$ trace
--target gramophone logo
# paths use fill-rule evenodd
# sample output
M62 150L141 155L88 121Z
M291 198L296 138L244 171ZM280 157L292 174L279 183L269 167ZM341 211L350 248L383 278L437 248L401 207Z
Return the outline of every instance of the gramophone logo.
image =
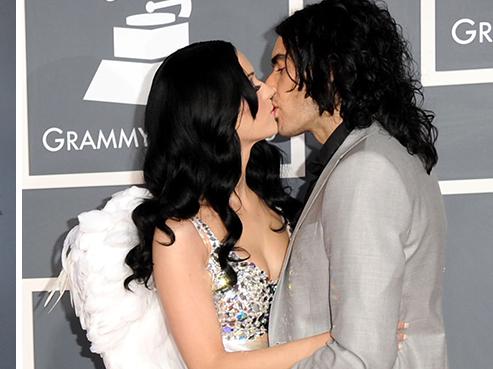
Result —
M145 105L153 76L158 67L161 60L175 51L189 44L189 22L179 22L179 18L189 18L192 10L192 0L166 0L158 2L148 1L145 6L146 13L127 16L125 27L113 27L113 40L114 60L102 60L84 96L84 100L126 104ZM158 11L163 9L180 6L178 14ZM111 2L114 0L105 0Z

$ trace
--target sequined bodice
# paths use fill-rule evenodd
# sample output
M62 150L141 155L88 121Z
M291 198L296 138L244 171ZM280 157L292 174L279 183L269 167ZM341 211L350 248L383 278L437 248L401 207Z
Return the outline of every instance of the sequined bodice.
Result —
M227 287L225 274L220 267L217 257L217 251L220 246L220 242L208 226L198 218L193 218L192 221L202 237L211 244L211 252L207 267L212 279L213 298L221 328L224 346L227 351L242 351L263 348L268 346L267 339L267 332L269 313L277 282L270 281L267 274L253 263L248 260L230 263L237 274L237 283L232 287Z

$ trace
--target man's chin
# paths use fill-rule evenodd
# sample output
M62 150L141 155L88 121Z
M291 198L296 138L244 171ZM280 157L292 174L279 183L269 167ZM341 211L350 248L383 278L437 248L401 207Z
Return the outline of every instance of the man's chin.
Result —
M289 138L295 136L299 135L301 133L291 130L287 129L283 129L282 125L278 123L278 135Z

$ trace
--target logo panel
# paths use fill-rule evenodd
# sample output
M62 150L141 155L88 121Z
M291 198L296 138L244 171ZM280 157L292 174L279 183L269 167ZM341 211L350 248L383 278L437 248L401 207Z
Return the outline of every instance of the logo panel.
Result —
M466 6L458 0L447 1L443 0L421 0L421 70L422 82L424 86L437 86L467 84L488 83L493 83L493 9L489 1L476 0Z
M490 1L476 0L468 4L468 6L463 6L464 2L457 0L437 0L436 6L437 54L437 71L493 68L493 32L492 28L493 18L493 8Z
M249 56L260 77L268 74L270 49L274 40L272 26L289 13L285 0L244 2L240 0L210 0L206 3L189 0L139 1L130 0L79 2L25 0L26 61L26 118L24 124L24 135L26 150L24 161L24 188L43 188L133 184L141 182L140 168L147 142L143 128L145 105L152 77L159 64L167 55L192 42L210 39L227 39ZM288 162L283 171L286 177L304 176L304 138L276 142L288 155Z

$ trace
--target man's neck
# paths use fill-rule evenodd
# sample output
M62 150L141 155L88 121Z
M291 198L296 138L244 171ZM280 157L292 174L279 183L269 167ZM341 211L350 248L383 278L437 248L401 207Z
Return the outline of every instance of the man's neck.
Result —
M315 138L320 144L324 144L327 140L332 134L335 130L343 121L340 115L338 110L334 110L334 114L330 115L328 112L324 112L317 120L313 125L309 131L313 134Z

